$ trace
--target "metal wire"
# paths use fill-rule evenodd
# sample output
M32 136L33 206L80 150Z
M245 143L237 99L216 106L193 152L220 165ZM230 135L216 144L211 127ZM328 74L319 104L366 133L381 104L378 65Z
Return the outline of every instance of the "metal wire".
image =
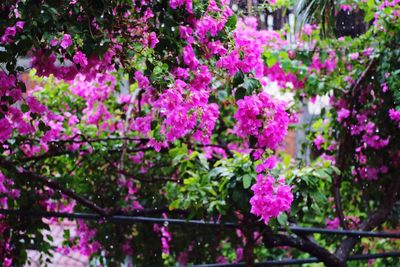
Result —
M29 217L58 218L60 218L94 220L101 220L105 222L136 223L167 223L175 225L190 225L210 227L220 227L237 228L240 226L234 223L228 222L209 221L197 220L191 220L167 218L160 218L140 216L116 215L108 217L104 217L100 215L91 213L72 213L50 212L41 212L5 209L0 209L0 214L9 215ZM393 233L389 232L375 232L351 230L329 229L310 227L311 228L304 227L292 226L287 228L279 228L278 231L290 231L296 234L311 234L316 233L332 235L338 235L353 236L361 238L362 237L396 238L400 238L400 232Z
M301 259L289 259L275 260L271 260L255 263L254 266L262 267L263 266L272 266L293 265L322 262L318 258L312 257L313 258ZM367 260L372 259L395 257L400 257L400 252L386 252L388 253L366 254L361 254L357 255L349 256L348 260L351 261ZM235 263L233 264L209 264L193 265L193 267L238 267L245 266L245 263Z

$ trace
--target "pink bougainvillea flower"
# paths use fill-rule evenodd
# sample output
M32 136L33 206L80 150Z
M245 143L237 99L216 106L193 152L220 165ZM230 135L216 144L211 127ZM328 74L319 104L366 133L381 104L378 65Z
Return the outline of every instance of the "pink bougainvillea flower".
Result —
M335 217L335 218L331 220L332 219L327 219L325 220L327 228L328 229L338 229L340 225L340 223L339 218Z
M313 142L317 149L319 150L321 149L321 145L326 142L325 141L325 140L321 134L320 134L318 135L317 135Z
M84 54L80 51L78 51L73 57L73 61L75 64L79 64L82 67L84 67L88 65L88 61L86 55Z
M272 170L275 166L277 162L277 158L273 155L272 155L263 162L263 163L256 166L256 172L259 173L260 173L267 169Z
M57 46L58 44L58 40L54 38L50 41L50 45L53 46Z
M284 184L283 179L279 179L278 183L276 183L275 178L270 175L265 176L261 174L259 174L256 179L256 182L251 188L254 194L250 200L251 208L251 212L257 216L261 216L261 218L267 225L271 217L278 217L280 213L284 211L288 211L293 200L293 195L290 186Z
M194 68L199 65L199 63L198 59L197 59L192 46L189 45L183 48L183 50L182 55L184 63L188 65L190 68Z
M350 111L344 108L342 108L337 112L338 114L338 118L336 119L340 122L341 122L345 119L349 117L350 113Z
M0 143L4 143L6 141L11 137L12 131L12 126L9 121L8 119L4 118L2 119L0 119Z
M64 34L64 35L61 40L60 46L64 49L66 49L73 44L73 42L71 36L68 34Z
M302 32L305 34L310 36L312 33L317 27L316 25L309 24L305 24L302 29Z
M151 32L148 36L147 38L148 40L148 44L150 48L154 48L159 41L157 37L155 32Z
M349 54L349 58L352 60L355 60L359 58L359 54L360 53L357 52Z
M353 8L349 5L343 4L340 5L341 10L346 11L351 11L352 9Z
M23 29L25 24L26 23L22 21L18 21L15 25L15 26L17 30L17 31L21 32Z

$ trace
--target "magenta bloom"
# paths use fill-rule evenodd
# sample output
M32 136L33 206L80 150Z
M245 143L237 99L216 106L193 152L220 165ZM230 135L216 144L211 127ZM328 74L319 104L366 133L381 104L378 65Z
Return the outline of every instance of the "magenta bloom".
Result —
M22 21L18 21L15 25L15 26L17 30L17 31L21 32L23 29L25 24L26 23Z
M86 55L84 54L80 51L78 51L73 57L73 62L76 64L78 64L82 67L84 67L88 65L88 61Z
M320 134L318 135L317 135L313 142L317 149L320 150L323 143L325 143L325 140L321 134Z
M154 48L159 41L155 33L153 32L151 32L148 37L148 44L150 48Z
M67 49L68 47L72 45L73 42L71 36L68 34L64 34L64 35L61 41L60 45L63 49Z
M254 194L250 200L251 208L251 212L257 216L261 216L261 218L267 225L271 217L278 217L281 212L285 211L289 211L291 204L293 200L293 195L290 186L284 184L283 179L279 179L279 183L276 183L275 178L270 175L265 176L261 174L257 175L256 183L251 188Z
M327 229L338 229L340 225L339 218L335 217L333 220L327 219L326 220Z
M11 136L12 132L12 128L10 122L5 118L4 118L0 120L0 142L2 143L9 139Z
M237 101L238 109L234 116L237 121L234 128L235 134L240 137L246 137L253 136L257 138L258 146L264 148L276 149L283 140L286 135L289 122L289 117L285 109L285 104L276 100L271 98L268 94L264 93L257 94L259 95L246 96L242 99Z
M337 112L338 116L337 120L340 122L341 122L345 119L349 117L350 113L350 111L344 108L342 108Z
M182 55L184 63L188 65L191 68L193 68L200 64L199 63L199 62L195 55L194 51L192 47L193 46L187 45L189 46L184 47Z

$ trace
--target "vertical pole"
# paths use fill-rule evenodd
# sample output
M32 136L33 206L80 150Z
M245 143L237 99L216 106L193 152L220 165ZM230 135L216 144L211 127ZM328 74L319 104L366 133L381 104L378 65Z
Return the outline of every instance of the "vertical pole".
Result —
M273 29L273 17L272 15L268 15L267 19L268 29L268 30L272 31Z
M289 16L289 39L290 45L293 45L295 42L295 15L292 13L290 13Z
M248 16L251 16L252 14L252 0L247 0L247 6Z

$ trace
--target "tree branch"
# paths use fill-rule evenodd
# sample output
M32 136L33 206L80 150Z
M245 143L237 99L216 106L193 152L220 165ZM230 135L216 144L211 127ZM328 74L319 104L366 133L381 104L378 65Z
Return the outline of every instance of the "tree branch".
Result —
M387 188L385 193L384 191L384 198L380 206L374 213L369 216L365 222L361 224L360 229L364 231L369 231L379 226L386 221L392 210L394 205L399 198L400 194L400 178L396 177L392 181ZM355 237L350 237L345 239L337 250L335 255L342 261L346 261L351 251L359 239Z
M341 171L345 169L346 165L346 160L348 157L348 152L351 151L353 146L350 134L346 128L344 128L340 138L339 148L338 153L336 159L336 165ZM335 175L334 178L332 190L334 199L337 217L339 218L340 224L344 229L349 229L345 219L341 201L340 188L342 177L341 175ZM358 93L357 90L367 75L373 68L377 62L375 59L372 59L353 85L349 91L351 100L350 114L349 118L353 118L353 113L354 107Z
M268 228L263 232L263 240L266 247L289 246L300 250L308 253L324 262L325 265L329 267L341 267L346 265L338 259L335 255L331 253L327 250L319 245L307 239L293 236L285 236L287 235L273 233L270 227L264 226Z
M0 158L0 166L22 178L28 177L32 179L36 180L44 184L50 188L59 191L63 194L75 200L82 205L94 211L103 216L108 216L107 211L97 205L89 200L79 195L75 192L71 190L64 187L57 182L36 173L32 172L26 170L21 167L17 167L11 162L3 158Z
M151 176L153 177L141 177L137 175L133 174L123 170L117 170L117 172L135 180L142 182L149 182L147 183L162 181L169 181L178 182L178 179L176 179L165 177Z

